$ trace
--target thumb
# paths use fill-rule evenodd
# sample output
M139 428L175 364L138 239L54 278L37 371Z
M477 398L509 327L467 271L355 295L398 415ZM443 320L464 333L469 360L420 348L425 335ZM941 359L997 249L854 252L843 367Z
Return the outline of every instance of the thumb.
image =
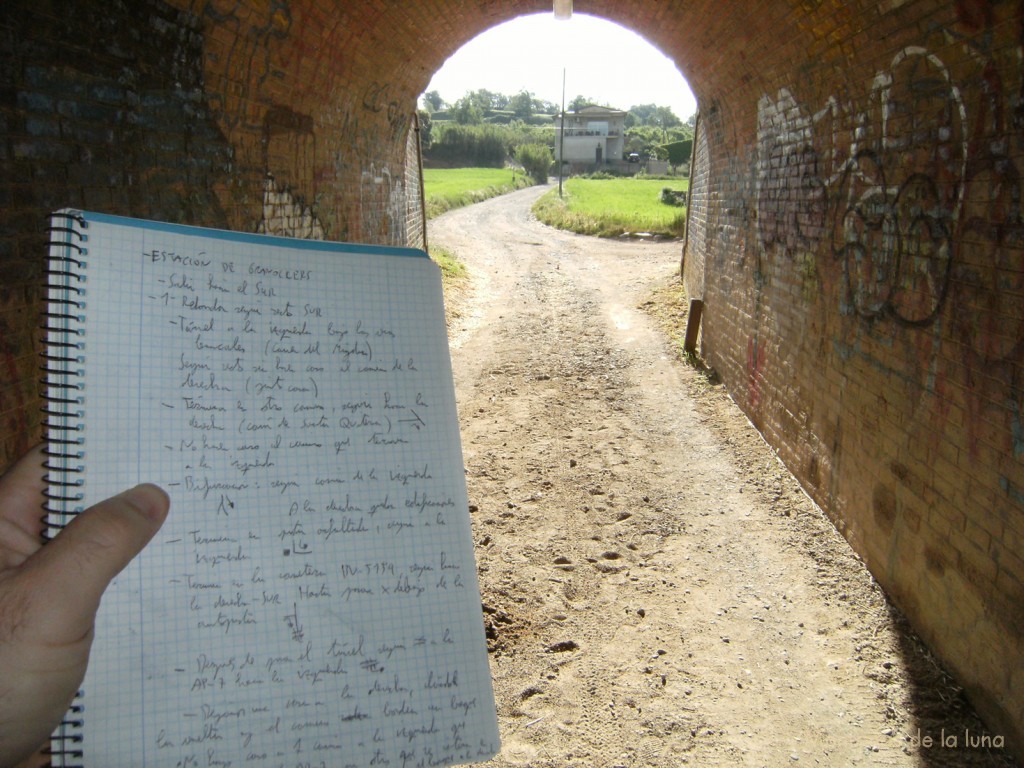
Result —
M161 526L170 506L168 496L155 485L142 485L100 503L82 513L47 545L40 548L0 580L0 715L0 764L7 765L32 751L53 730L82 681L86 667L96 613L102 595L112 578L143 548Z
M110 581L136 556L158 531L167 515L170 502L166 493L156 485L143 484L97 504L83 512L50 542L35 553L26 566L33 572L30 578L36 588L44 590L52 598L37 605L39 612L32 623L54 644L76 642L91 632L99 602Z

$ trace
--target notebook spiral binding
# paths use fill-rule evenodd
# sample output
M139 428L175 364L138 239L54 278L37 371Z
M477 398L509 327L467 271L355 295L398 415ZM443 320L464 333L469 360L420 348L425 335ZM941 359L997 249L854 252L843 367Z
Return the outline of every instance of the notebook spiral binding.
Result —
M42 388L45 441L44 452L45 538L51 539L82 511L85 449L82 425L86 396L81 381L85 351L84 314L86 306L87 234L88 223L81 214L73 211L62 211L51 215L46 268L46 310L43 314ZM50 764L56 768L76 768L82 766L82 695L80 691L52 736L49 750Z

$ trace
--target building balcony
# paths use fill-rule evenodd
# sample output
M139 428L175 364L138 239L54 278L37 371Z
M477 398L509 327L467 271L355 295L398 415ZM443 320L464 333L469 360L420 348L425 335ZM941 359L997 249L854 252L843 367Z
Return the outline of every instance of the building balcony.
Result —
M564 136L569 137L588 137L611 138L617 138L621 135L620 131L613 129L606 131L566 127L564 130Z

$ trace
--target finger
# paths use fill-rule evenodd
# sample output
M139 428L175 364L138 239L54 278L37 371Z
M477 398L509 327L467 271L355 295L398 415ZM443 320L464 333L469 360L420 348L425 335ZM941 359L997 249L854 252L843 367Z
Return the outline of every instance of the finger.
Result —
M0 519L7 521L11 528L21 531L39 547L41 541L44 511L42 507L45 469L43 465L43 445L37 445L30 450L0 477Z
M169 508L169 499L164 491L154 485L143 484L100 503L81 514L55 538L27 561L22 577L30 580L49 599L33 604L34 615L27 625L34 631L39 631L51 644L74 643L90 632L101 597L108 584L142 549L161 527Z
M0 516L0 572L18 567L29 557L41 547L42 540L39 534L33 534L25 530L17 524Z

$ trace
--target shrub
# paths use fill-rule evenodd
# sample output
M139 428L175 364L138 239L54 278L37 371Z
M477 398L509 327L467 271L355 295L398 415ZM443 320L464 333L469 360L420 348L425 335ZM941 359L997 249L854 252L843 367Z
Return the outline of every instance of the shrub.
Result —
M520 145L516 150L516 159L521 164L528 175L533 179L536 184L543 184L547 182L552 162L552 154L547 145L533 143Z
M426 162L445 167L503 167L509 158L515 156L517 147L524 144L545 144L552 147L553 134L550 128L535 127L515 118L507 124L484 123L476 125L461 125L457 123L441 121L435 117L432 121L429 142L424 142L423 153Z
M432 141L429 149L424 152L425 157L448 164L476 167L489 167L500 168L504 166L507 156L505 135L497 126L483 125L461 125L453 123L440 123L435 122L432 129Z
M669 164L674 168L684 163L689 162L693 144L692 138L687 140L672 142L663 145L659 148L665 151Z
M681 207L687 204L687 191L680 191L665 187L661 193L661 201L663 204Z

